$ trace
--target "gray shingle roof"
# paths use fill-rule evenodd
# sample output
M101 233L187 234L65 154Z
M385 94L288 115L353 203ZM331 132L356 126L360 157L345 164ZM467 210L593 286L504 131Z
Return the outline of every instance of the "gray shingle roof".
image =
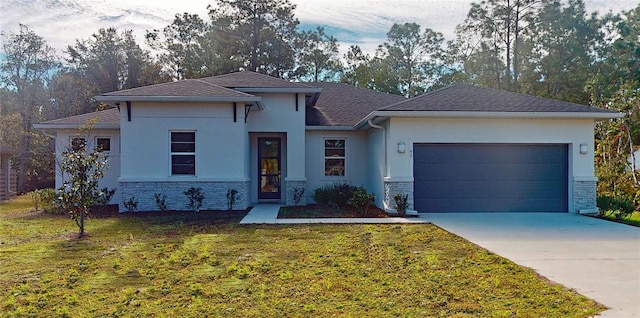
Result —
M152 85L118 91L102 94L102 96L176 96L191 97L207 96L230 97L250 97L252 95L234 90L210 83L202 79L188 79L178 81Z
M248 71L241 71L243 72L238 72L215 76L211 77L203 78L201 80L211 84L213 84L229 88L311 88L311 86L296 82L292 82L282 79L259 73Z
M105 110L82 114L74 116L47 121L33 126L37 128L44 128L47 126L67 126L71 127L80 126L86 124L90 120L94 118L98 119L96 126L100 126L104 127L108 126L119 127L120 120L119 119L119 112L117 108L113 108Z
M609 110L602 109L589 106L523 94L463 84L454 84L447 87L399 102L381 109L379 111L422 111L473 112L552 112L605 113L616 113Z
M373 111L394 103L404 100L403 96L382 93L367 89L360 88L341 83L315 82L308 85L322 88L322 92L319 97L314 107L307 108L306 125L311 126L352 126L368 114Z

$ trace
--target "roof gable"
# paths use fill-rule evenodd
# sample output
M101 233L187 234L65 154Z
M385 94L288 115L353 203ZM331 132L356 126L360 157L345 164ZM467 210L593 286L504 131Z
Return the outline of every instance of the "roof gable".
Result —
M529 113L544 112L554 113L558 112L571 113L613 113L612 111L569 102L500 90L464 84L453 84L447 87L408 99L380 109L378 111L415 111L478 112L525 112Z
M138 96L161 96L168 97L172 96L191 97L217 96L228 97L250 97L252 95L230 89L207 82L201 79L187 79L178 81L152 85L101 94L104 96L121 96L125 97Z
M313 87L297 82L292 82L282 79L259 73L248 71L237 72L209 77L200 79L204 82L229 88L298 88L307 89Z

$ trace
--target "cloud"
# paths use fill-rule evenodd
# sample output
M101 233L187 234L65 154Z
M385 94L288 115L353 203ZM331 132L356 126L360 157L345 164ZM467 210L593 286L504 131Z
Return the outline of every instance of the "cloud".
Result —
M195 13L206 19L208 13L206 1L200 0L160 1L152 0L0 0L0 30L16 33L19 29L18 23L26 24L61 53L67 45L73 45L76 39L87 39L100 28L113 26L119 29L132 29L139 43L143 43L145 30L160 29L172 22L175 14L184 12ZM319 25L325 26L328 32L337 37L341 44L341 52L345 52L349 45L357 44L366 52L372 54L377 46L385 41L387 32L394 23L415 22L424 27L442 33L447 40L453 39L456 25L463 22L473 0L289 0L297 6L295 13L303 28L312 29ZM601 14L631 9L637 6L637 0L585 0L587 11L597 11Z

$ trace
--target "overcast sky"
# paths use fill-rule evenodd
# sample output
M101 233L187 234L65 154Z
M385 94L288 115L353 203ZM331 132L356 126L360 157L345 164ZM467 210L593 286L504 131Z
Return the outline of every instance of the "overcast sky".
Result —
M207 5L212 1L193 0L4 0L0 0L0 30L14 32L18 31L18 22L26 24L39 35L43 36L60 54L67 45L75 43L75 39L87 39L100 28L112 26L122 29L133 29L138 42L142 44L145 30L162 28L170 23L175 14L183 12L196 13L205 19L207 15ZM447 40L453 39L455 26L463 21L473 0L289 0L298 6L294 13L301 23L301 27L306 29L321 25L339 39L342 53L352 44L358 44L367 52L373 52L377 46L385 41L386 33L393 23L416 22L424 28L430 28L443 34ZM601 14L631 9L638 5L638 0L585 0L588 11L596 11Z

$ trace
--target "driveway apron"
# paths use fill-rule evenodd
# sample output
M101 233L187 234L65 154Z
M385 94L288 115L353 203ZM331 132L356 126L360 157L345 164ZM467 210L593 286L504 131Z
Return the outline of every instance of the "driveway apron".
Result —
M559 283L601 303L610 308L601 317L640 317L640 228L569 213L428 213L420 216L440 227L519 264L533 269L550 280Z

